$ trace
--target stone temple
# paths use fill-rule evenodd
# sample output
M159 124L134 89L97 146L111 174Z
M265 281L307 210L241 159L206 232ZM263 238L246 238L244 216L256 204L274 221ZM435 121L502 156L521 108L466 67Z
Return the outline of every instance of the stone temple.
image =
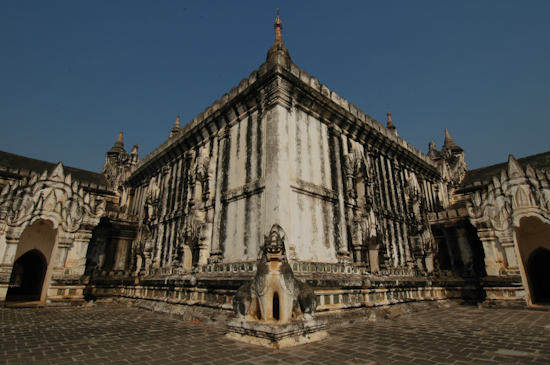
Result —
M446 129L441 150L431 141L427 156L400 138L388 110L387 125L382 125L293 63L282 39L282 23L277 16L274 45L268 50L266 62L182 128L178 117L165 143L141 160L136 146L127 154L121 135L109 151L101 174L0 152L0 301L6 305L23 302L44 305L79 303L98 297L126 298L137 306L170 313L226 321L235 306L238 316L272 324L295 321L299 317L331 318L336 313L361 313L361 309L406 303L456 299L477 302L482 305L531 306L550 301L550 152L518 159L510 155L506 163L468 171L464 150L456 144Z

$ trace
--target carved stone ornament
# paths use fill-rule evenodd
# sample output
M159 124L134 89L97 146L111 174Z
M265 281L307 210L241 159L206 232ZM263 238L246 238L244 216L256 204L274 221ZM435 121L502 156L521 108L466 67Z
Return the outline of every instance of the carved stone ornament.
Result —
M346 189L348 198L355 200L358 196L357 180L361 177L366 185L364 190L369 190L370 184L369 178L367 170L368 163L363 153L357 145L354 145L349 153L344 156L344 172L346 179ZM365 191L365 196L363 198L366 202L360 202L364 205L370 203L371 191Z
M39 219L49 220L53 222L56 229L60 224L65 232L73 233L77 231L83 223L97 224L105 209L106 201L97 201L95 197L89 193L85 193L83 189L77 181L72 181L71 175L65 175L63 167L60 161L51 172L45 171L40 175L34 172L29 180L25 179L7 184L0 194L0 220L5 220L8 226L17 227L23 227L30 224Z
M160 197L160 189L156 181L156 178L152 178L148 187L146 195L145 204L145 212L144 210L145 215L144 219L147 223L158 218L158 209Z
M507 231L511 229L513 222L517 221L525 214L536 214L550 220L549 210L550 206L550 195L548 171L535 170L529 165L525 167L525 172L514 157L510 155L508 167L508 171L502 170L500 177L494 176L491 182L484 191L476 191L467 203L468 213L472 222L478 225L482 224L497 231Z
M197 164L196 171L196 176L197 180L201 182L202 194L202 200L208 200L210 196L210 191L209 187L210 175L211 175L209 170L210 158L206 156Z
M129 158L127 153L119 155L116 159L108 159L103 167L102 172L105 175L111 186L117 189L122 185L126 176L124 174L124 166L127 162Z
M269 235L265 237L264 252L257 265L257 271L254 281L243 285L237 292L233 301L233 308L239 319L267 323L276 323L283 324L295 320L313 318L317 305L317 300L312 288L308 285L296 279L290 266L285 258L284 245L285 234L281 227L275 224L272 228Z
M240 287L233 298L233 308L237 316L235 320L228 322L229 332L225 335L228 338L277 349L321 340L327 337L326 323L313 317L317 306L317 299L312 287L294 278L293 272L284 255L284 245L285 234L281 227L275 224L265 239L262 258L258 261L256 276L254 280Z
M462 154L456 156L452 163L449 163L449 168L450 176L451 180L455 183L459 183L463 179L465 175L468 170L467 164L466 164L464 155Z

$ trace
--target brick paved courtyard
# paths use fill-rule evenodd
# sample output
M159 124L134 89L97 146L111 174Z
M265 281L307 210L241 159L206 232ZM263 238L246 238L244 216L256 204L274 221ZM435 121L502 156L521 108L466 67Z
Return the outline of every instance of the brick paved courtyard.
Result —
M550 311L483 309L465 306L428 310L390 319L351 325L330 330L330 338L320 342L279 350L272 350L224 339L225 330L196 323L185 322L145 311L111 304L91 307L20 309L0 308L0 363L13 364L41 363L46 364L74 363L79 364L162 364L167 363L190 364L379 364L466 364L505 363L509 364L550 363Z

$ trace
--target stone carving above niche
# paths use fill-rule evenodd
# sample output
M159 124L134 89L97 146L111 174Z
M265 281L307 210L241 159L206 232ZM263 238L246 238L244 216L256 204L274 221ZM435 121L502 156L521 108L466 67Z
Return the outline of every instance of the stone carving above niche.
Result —
M550 223L550 170L536 170L528 164L524 170L516 159L510 155L507 170L501 170L500 177L494 176L486 189L476 191L467 203L468 213L473 223L480 228L491 228L498 232L510 232L512 225L517 223L522 216L533 214L543 217Z
M88 223L93 225L97 224L105 209L106 202L102 200L96 200L95 196L85 192L77 181L73 181L70 174L66 175L60 161L51 172L45 171L41 174L33 173L30 178L16 181L6 185L0 194L0 220L5 220L8 226L23 228L39 219L49 220L54 223L54 228L61 226L65 232L73 233L79 230L82 224Z

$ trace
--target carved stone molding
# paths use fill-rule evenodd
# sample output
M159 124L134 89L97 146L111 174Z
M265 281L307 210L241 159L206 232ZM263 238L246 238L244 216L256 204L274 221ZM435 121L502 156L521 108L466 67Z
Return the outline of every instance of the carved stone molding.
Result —
M506 232L511 231L513 225L518 225L520 218L534 214L550 224L550 193L548 171L534 170L531 166L527 165L524 170L513 156L509 156L508 171L501 170L500 177L494 176L486 189L476 191L467 202L468 213L471 221L476 225L491 228L498 232Z
M4 220L8 226L24 228L39 219L49 220L54 223L54 228L61 226L65 232L73 233L79 230L82 224L91 225L96 225L105 211L106 202L98 199L89 193L85 193L79 182L73 181L71 175L65 175L63 166L60 162L51 172L45 171L40 175L34 172L29 180L25 179L13 182L5 186L0 195L0 221Z

